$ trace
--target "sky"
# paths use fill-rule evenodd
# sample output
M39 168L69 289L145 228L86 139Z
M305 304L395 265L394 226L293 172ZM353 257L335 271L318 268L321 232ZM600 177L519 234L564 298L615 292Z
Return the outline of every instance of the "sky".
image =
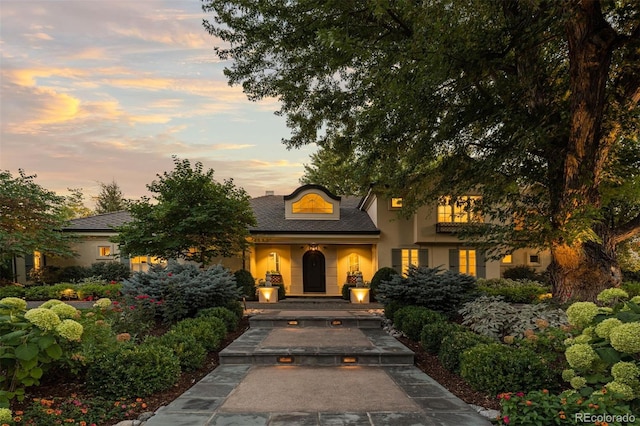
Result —
M205 169L214 169L217 181L232 178L236 186L244 188L253 198L271 190L278 194L289 194L297 187L314 146L289 150L280 142L291 135L284 118L273 114L279 107L276 98L251 103L240 87L228 85L222 70L231 63L218 60L213 49L220 41L208 34L202 25L203 18L213 22L213 15L202 12L200 0L0 0L0 170L9 170L15 177L21 168L28 175L37 174L36 183L60 195L69 195L67 188L82 188L88 208L95 206L92 200L100 191L100 183L116 182L127 198L136 199L149 194L146 186L164 172L174 169L172 156L202 163Z

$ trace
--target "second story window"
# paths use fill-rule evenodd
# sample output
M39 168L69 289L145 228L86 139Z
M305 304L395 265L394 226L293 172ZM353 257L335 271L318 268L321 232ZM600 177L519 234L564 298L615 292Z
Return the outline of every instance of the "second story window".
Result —
M445 197L441 199L438 205L438 223L459 223L482 222L482 217L473 211L473 205L482 198L478 196L465 196L454 199L450 197Z

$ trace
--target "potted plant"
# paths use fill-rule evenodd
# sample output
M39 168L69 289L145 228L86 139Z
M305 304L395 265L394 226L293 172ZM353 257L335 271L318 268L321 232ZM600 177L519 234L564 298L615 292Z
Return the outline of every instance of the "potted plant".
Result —
M362 280L362 272L358 271L349 271L347 274L347 279L346 283L349 284L357 284L358 282L359 277L361 282Z
M277 271L267 271L267 280L268 282L270 277L270 280L271 284L282 284L283 282L282 275Z

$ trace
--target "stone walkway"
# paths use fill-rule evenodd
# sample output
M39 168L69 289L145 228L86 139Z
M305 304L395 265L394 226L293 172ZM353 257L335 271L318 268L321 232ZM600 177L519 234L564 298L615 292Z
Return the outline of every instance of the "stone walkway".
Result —
M305 301L292 301L287 303L248 305L256 314L250 318L250 329L220 353L220 366L170 404L162 408L147 422L146 426L281 425L351 425L355 426L410 425L440 425L489 426L490 422L413 365L413 352L381 330L381 317L369 310L377 305L353 305L339 301Z

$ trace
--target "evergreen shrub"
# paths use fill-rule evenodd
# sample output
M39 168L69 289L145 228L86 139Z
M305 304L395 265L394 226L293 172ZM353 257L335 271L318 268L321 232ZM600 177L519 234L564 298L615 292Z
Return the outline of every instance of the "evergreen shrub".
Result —
M236 283L240 292L241 296L244 296L248 300L257 300L256 291L256 283L255 279L249 271L242 269L234 272L234 276L236 280Z
M188 264L179 264L175 262L170 262L166 267L154 266L146 273L134 273L131 278L123 281L122 294L132 296L147 295L156 300L162 300L162 306L159 311L164 321L170 323L176 322L184 318L193 317L201 309L226 305L239 299L240 295L234 275L220 264L205 270L199 270L196 265Z
M115 351L105 353L95 359L88 369L86 382L88 390L93 393L104 397L121 398L143 397L169 388L177 382L181 373L179 360L171 349L165 346L153 343L144 343L139 345L129 344L118 345Z
M350 288L354 288L358 285L351 283L344 283L341 290L342 298L343 299L349 301L350 299Z
M194 335L178 333L175 331L170 331L158 337L148 337L144 343L153 343L161 345L171 349L178 360L182 371L195 371L203 365L207 352L203 346Z
M415 341L419 341L422 330L425 325L430 323L446 321L446 317L439 313L423 307L417 306L406 306L396 311L394 317L394 327L405 334L409 338Z
M200 342L207 351L214 351L218 349L222 341L226 335L226 326L223 320L217 317L211 316L203 316L196 318L188 318L183 320L172 326L171 331L181 334L191 334Z
M460 375L476 390L494 395L500 392L516 391L525 392L544 388L557 387L556 377L549 373L549 368L534 351L524 348L518 348L497 343L479 344L461 353L460 360Z
M459 324L447 321L438 321L430 323L424 325L420 335L420 342L423 348L428 352L432 354L436 354L440 351L441 343L445 336L461 331L468 331L467 328Z
M397 302L404 306L414 305L421 306L449 315L454 315L459 308L466 302L475 298L477 294L476 281L474 277L439 268L415 267L410 267L406 278L394 274L390 281L384 281L379 285L377 299L385 306L392 302Z
M370 297L371 301L376 301L377 292L379 287L382 282L390 281L394 275L399 275L397 271L393 268L389 267L382 267L374 274L371 280L370 285L371 292Z
M479 344L487 344L496 342L492 339L475 333L470 331L458 331L446 336L442 340L438 356L438 357L443 366L448 370L455 373L459 373L460 367L460 358L463 352Z
M238 326L239 320L236 314L225 307L217 307L213 308L208 308L201 310L197 313L196 318L201 317L216 317L222 319L225 324L227 332L231 332L235 330Z

